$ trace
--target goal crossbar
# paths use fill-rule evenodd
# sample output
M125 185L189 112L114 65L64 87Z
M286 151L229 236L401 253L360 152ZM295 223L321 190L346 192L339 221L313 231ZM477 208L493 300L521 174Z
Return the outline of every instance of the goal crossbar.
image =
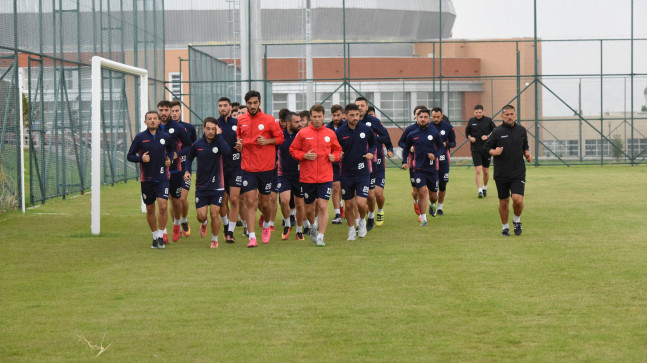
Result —
M92 110L91 127L91 234L95 235L100 235L100 209L101 199L100 195L101 179L101 125L102 111L101 107L102 97L102 69L108 69L130 75L138 76L140 80L140 108L139 117L141 124L141 131L146 128L144 121L148 106L148 72L146 69L134 67L97 56L92 56L92 101L91 106Z

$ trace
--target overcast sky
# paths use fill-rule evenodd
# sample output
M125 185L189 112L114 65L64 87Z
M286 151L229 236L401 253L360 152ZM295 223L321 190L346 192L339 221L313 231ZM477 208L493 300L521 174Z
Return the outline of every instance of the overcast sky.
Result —
M588 38L630 38L630 26L631 0L537 0L538 36L547 39ZM473 39L526 37L533 37L533 0L453 0L457 16L453 29L453 37L460 39L466 38ZM634 37L647 37L647 0L634 0Z

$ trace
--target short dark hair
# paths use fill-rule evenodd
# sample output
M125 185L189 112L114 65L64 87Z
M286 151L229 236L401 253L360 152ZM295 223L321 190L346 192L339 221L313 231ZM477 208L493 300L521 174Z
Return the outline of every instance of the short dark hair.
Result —
M239 107L240 105L240 103L238 102L232 102L231 105L233 107Z
M299 117L304 118L304 117L308 119L309 121L310 119L310 112L307 110L303 110L298 113Z
M430 110L426 108L422 109L421 108L418 114L419 115L423 113L425 113L429 115L430 117Z
M171 102L167 100L162 100L157 103L157 108L164 107L172 108L171 107Z
M415 106L414 110L413 108L413 113L414 117L416 115L416 111L420 110L421 109L427 109L427 107L423 105L417 105L419 106Z
M367 112L374 111L372 112L376 112L375 108L372 106L370 106L367 108Z
M335 104L331 106L330 110L331 114L336 112L339 111L343 111L343 110L342 106L338 104Z
M290 111L288 111L285 115L285 121L291 121L294 116L300 117L299 116L296 112Z
M227 97L221 97L218 99L218 103L223 102L227 102L231 105L233 106L229 98Z
M279 110L278 115L279 120L287 120L286 116L290 111L290 110L286 108L283 108Z
M359 107L354 103L350 103L346 105L345 110L347 114L350 111L359 111Z
M203 121L203 126L206 126L207 123L212 123L216 125L218 124L217 119L213 117L206 117Z
M325 108L320 104L316 104L311 107L309 112L312 113L313 111L320 112L324 114L325 114Z
M146 119L148 115L151 114L156 114L158 117L159 119L159 114L158 112L154 110L149 110L151 111L146 112L145 117Z
M474 110L478 110L477 109L483 110L484 109L483 105L479 104L478 103L475 107L474 105Z
M368 105L368 100L364 97L362 96L360 96L356 98L355 101L355 102L359 101L363 101L367 103Z
M170 101L170 108L177 106L180 106L181 108L181 102L177 99L173 99L175 100Z
M239 110L243 109L247 109L247 106L245 105L239 105L238 108Z
M509 104L506 105L502 107L502 111L508 109L513 109L511 110L516 111L515 107L513 105Z
M440 112L441 114L443 113L442 108L438 107L434 107L430 110L433 112Z
M261 93L255 90L251 90L247 92L244 97L245 101L246 102L250 100L251 98L256 97L257 97L260 102L261 98Z

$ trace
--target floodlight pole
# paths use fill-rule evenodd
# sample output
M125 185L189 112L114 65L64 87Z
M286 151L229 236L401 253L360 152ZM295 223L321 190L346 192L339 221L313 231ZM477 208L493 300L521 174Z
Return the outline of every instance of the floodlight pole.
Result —
M140 110L139 117L141 124L141 131L146 128L144 121L148 105L148 72L146 69L130 66L97 56L92 56L92 101L91 105L92 109L91 144L91 157L92 161L91 170L91 233L94 235L100 235L100 217L101 157L101 133L102 111L101 107L102 95L102 68L110 69L115 71L140 77Z

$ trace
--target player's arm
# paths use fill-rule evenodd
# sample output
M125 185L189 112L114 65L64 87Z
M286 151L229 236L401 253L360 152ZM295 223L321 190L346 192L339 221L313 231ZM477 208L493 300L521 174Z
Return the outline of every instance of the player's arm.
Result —
M133 141L128 152L127 156L127 160L131 162L134 162L138 163L142 162L142 158L138 153L141 145L139 137L136 136Z
M522 145L523 149L524 158L529 162L532 162L532 155L530 154L528 140L527 136L527 132L524 132L523 143Z
M180 152L183 150L187 149L191 149L191 147L193 143L189 134L185 127L181 127L178 133L177 134L180 141L182 145ZM178 159L181 155L178 151Z
M454 148L456 145L456 139L455 132L453 127L451 127L451 128L448 135L447 140L448 145L446 146L449 148Z
M404 143L403 145L402 143L402 164L401 168L406 170L408 167L408 160L410 153L411 146L413 145L413 140L409 138L408 133Z
M216 137L217 141L219 145L219 149L222 154L226 156L230 156L232 153L232 149L229 144L225 141L222 135L222 133L218 133Z
M369 132L368 138L367 140L369 148L368 152L373 155L375 155L377 148L377 141L373 133L371 132Z
M485 140L484 150L488 155L493 156L500 156L503 150L503 147L497 147L497 136L495 132L492 132L488 137L486 141Z
M442 139L439 133L437 133L436 136L434 136L433 140L436 147L434 153L433 151L434 159L434 160L439 158L439 154L444 145L443 144Z
M331 139L331 155L333 156L333 160L330 161L332 162L338 161L341 159L341 155L342 149L340 144L336 137Z
M192 172L192 164L197 154L197 148L198 147L193 144L188 148L188 152L185 154L187 155L185 165L185 170L184 168L185 174L185 180L187 180L186 176L187 172L189 175L189 179Z
M387 130L386 129L380 121L376 119L376 121L371 123L371 128L377 133L376 140L377 143L381 143L387 145L391 145L391 149L392 151L392 146L391 142L390 137Z

